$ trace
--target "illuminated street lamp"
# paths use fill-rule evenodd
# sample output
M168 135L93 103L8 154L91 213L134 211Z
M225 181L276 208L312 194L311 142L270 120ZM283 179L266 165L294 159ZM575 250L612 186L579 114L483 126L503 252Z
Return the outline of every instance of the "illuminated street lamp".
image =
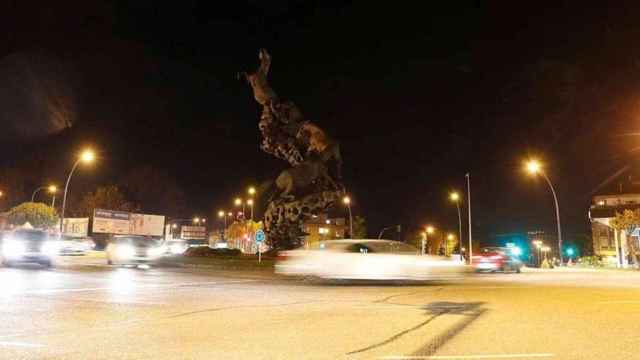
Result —
M462 226L461 219L460 200L460 196L458 192L454 191L455 192L451 192L449 196L450 200L456 204L457 212L458 212L459 228L459 239L460 247L462 244Z
M55 203L55 195L57 191L57 187L54 185L50 185L48 186L43 186L36 189L32 194L31 202L34 202L36 194L41 190L46 189L51 195L52 193L52 202L51 207L54 207Z
M80 163L91 164L95 159L95 153L90 149L85 149L80 155L74 164L67 178L64 191L63 198L63 202L61 211L60 224L60 234L64 233L63 232L63 226L65 214L66 202L68 191L69 186L71 178L75 170Z
M540 267L541 263L541 250L543 242L540 240L533 240L532 242L535 247L537 248L538 252L538 264Z
M256 191L257 190L253 187L249 187L248 190L248 194L251 196L255 195Z
M353 220L351 208L351 200L349 196L344 196L342 200L345 205L347 206L349 215L349 222L350 234L350 238L354 239L353 238Z
M426 251L426 246L428 239L428 235L434 233L435 229L433 226L429 225L425 227L425 231L421 234L423 234L423 237L421 245L421 254L424 255L425 255Z
M224 210L220 210L218 213L218 217L221 219L223 219L224 225L222 240L224 240L225 235L227 227L227 214Z
M253 199L249 199L248 198L247 203L250 207L251 221L253 221L253 207L254 203Z
M234 202L235 205L238 206L242 206L242 214L246 213L245 212L245 202L240 198L236 198Z
M530 159L525 165L527 171L532 175L541 175L546 181L552 193L554 201L555 207L557 227L558 242L559 256L560 264L564 263L563 262L562 247L562 241L561 226L558 201L555 190L551 182L543 170L541 163L534 159Z

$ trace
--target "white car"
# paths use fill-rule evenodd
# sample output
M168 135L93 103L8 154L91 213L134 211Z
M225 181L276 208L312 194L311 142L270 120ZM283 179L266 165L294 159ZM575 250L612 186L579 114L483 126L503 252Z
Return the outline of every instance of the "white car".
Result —
M59 251L59 255L85 255L91 250L95 247L95 243L91 239L79 238L76 239L72 238L68 238L61 241Z
M116 236L110 241L105 250L106 252L107 264L112 265L149 264L155 261L162 257L166 251L166 247L161 244L161 241L142 236L123 235L121 236Z
M51 236L46 232L41 230L19 229L5 234L0 245L0 255L4 266L10 266L21 263L36 263L46 267L52 267L53 261L59 250L60 242L57 237Z
M418 249L401 242L385 240L364 240L338 240L326 241L320 244L319 248L310 250L302 249L282 252L276 265L276 272L280 274L328 279L377 280L443 280L457 278L469 271L462 261L442 256L420 255Z

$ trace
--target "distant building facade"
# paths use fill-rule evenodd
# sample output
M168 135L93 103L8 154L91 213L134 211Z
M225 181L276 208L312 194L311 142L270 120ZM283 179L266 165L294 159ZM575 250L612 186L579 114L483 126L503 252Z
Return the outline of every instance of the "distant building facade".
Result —
M303 230L307 235L305 236L304 243L305 247L311 247L318 246L321 242L329 240L342 239L344 238L347 231L347 223L345 218L332 218L325 214L323 214L311 218L303 224Z
M628 193L624 194L599 195L594 196L589 211L589 218L591 222L593 254L602 257L613 263L617 262L622 266L626 266L628 262L627 236L631 236L633 241L639 241L639 235L637 229L633 234L628 234L624 231L616 231L610 225L610 221L615 217L616 213L621 213L625 210L635 210L640 208L640 193Z

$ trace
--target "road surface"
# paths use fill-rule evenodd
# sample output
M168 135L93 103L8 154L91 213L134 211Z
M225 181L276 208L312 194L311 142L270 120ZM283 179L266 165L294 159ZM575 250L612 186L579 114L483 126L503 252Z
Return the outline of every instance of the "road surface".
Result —
M322 284L282 279L264 272L247 273L175 268L152 268L147 270L109 267L88 259L75 258L52 270L33 268L0 268L0 359L615 359L640 358L640 273L614 271L594 272L553 271L482 275L450 283L433 283L424 285Z

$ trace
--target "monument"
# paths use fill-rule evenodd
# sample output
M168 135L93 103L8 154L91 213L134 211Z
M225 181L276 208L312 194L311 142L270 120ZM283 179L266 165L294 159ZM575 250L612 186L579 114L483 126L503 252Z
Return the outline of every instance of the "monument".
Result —
M336 204L345 192L341 180L342 161L339 144L333 139L318 125L306 119L301 111L292 101L279 97L269 85L267 78L272 59L265 49L260 49L259 54L260 65L255 72L238 74L244 77L251 86L255 100L262 106L259 127L262 137L261 150L289 163L290 167L283 170L274 181L274 189L269 197L264 217L264 222L269 245L277 249L290 249L301 245L304 234L302 227L305 220L325 212Z

